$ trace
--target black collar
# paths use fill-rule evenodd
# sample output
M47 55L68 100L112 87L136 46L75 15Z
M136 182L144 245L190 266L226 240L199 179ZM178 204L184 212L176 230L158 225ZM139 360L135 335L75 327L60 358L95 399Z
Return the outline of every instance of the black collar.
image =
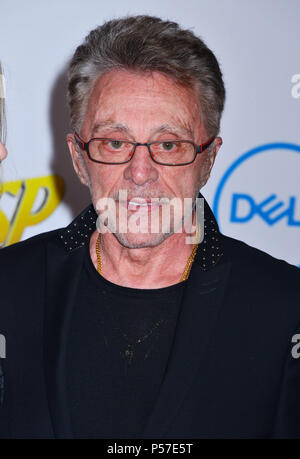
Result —
M219 261L223 254L221 242L221 236L217 222L206 200L204 198L204 237L202 241L198 246L194 261L196 263L200 266L202 270L206 271L214 267ZM97 214L92 204L90 204L87 208L82 211L68 226L59 232L59 237L65 248L69 253L89 243L90 238L96 227ZM200 193L198 197L203 197Z

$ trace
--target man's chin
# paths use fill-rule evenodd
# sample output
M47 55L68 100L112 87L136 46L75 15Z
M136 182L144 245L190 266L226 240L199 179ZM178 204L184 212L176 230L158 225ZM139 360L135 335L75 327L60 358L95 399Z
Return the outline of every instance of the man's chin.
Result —
M114 233L115 236L119 243L125 247L130 248L156 247L162 243L165 239L171 235L171 233L135 233L131 233Z

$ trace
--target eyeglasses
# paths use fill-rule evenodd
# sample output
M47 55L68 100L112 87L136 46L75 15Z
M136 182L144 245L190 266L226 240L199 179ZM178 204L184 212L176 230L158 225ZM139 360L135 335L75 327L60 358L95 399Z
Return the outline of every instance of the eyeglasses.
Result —
M181 166L193 163L195 161L197 154L201 153L209 147L216 138L212 137L206 142L201 145L197 145L191 141L187 140L170 140L156 141L148 143L141 143L124 140L105 138L93 138L86 142L75 132L75 140L79 147L86 152L91 161L103 164L125 164L131 160L138 146L147 146L151 159L157 164L169 166Z

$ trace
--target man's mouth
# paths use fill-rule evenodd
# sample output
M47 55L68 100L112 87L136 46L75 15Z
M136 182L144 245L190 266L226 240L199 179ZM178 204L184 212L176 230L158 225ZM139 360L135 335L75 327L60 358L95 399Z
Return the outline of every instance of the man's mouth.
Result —
M139 197L124 201L119 201L121 205L125 207L129 210L133 210L135 211L141 209L151 209L151 208L160 206L164 204L159 198L154 199L154 198L150 199L146 198L137 198Z
M128 205L128 206L145 207L154 205L158 205L158 203L154 203L150 201L142 202L131 201L127 201Z

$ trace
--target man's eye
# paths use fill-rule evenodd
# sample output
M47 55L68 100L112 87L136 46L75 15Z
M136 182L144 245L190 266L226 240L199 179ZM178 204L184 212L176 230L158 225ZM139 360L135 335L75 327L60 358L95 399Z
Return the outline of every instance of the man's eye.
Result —
M109 142L110 146L115 149L118 149L122 147L124 143L124 142L117 140L113 140Z
M175 145L173 142L163 142L161 145L161 146L164 150L168 151L172 150Z

